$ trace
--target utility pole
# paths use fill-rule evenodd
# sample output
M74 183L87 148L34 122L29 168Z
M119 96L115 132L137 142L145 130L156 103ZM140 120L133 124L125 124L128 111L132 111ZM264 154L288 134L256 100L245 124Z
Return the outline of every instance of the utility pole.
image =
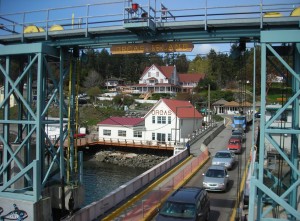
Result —
M208 84L208 119L210 127L211 125L211 117L210 108L211 110L210 105L210 84Z

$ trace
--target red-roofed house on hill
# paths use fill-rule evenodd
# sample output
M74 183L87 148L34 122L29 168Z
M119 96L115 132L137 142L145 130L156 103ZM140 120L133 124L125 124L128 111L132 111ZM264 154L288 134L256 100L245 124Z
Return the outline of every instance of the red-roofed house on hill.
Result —
M165 93L174 94L180 91L180 85L179 87L178 77L176 69L176 66L158 66L153 64L152 66L148 67L145 68L139 80L139 84L133 85L131 86L140 92L142 94L150 92L153 93Z
M126 140L127 143L134 142L142 142L149 145L166 144L172 146L176 143L185 143L193 133L197 129L201 128L203 117L194 107L189 101L174 100L166 99L160 99L153 107L143 118L111 117L97 124L99 133L99 140L112 140L124 142Z
M199 81L204 78L204 74L195 73L183 74L178 74L175 66L158 66L154 64L151 66L145 68L139 80L139 84L133 85L132 84L132 88L137 92L143 94L150 93L162 93L175 94L178 92L191 92L194 87L196 87Z
M202 80L205 76L205 74L194 73L190 73L186 74L180 73L179 75L178 73L180 88L181 86L181 92L192 92L195 87L197 86L201 79Z

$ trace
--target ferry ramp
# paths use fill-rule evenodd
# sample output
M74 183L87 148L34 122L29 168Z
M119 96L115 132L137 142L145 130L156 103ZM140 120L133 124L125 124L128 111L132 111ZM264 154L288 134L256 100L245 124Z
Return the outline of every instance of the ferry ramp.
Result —
M156 213L159 206L168 196L171 193L176 189L185 184L209 159L210 155L207 148L208 143L216 137L225 127L222 123L218 123L213 129L204 133L191 143L191 154L189 157L186 149L177 155L183 155L182 160L178 161L175 166L172 166L152 182L145 184L143 188L139 191L134 191L133 195L130 195L107 211L104 211L102 207L106 204L104 203L95 207L95 205L100 202L96 202L78 211L71 216L64 219L64 221L83 220L131 220L129 221L151 220ZM102 209L103 214L95 218L95 214L100 212L96 209ZM167 160L161 163L158 167L172 163ZM126 184L122 187L126 192ZM113 196L117 198L121 196Z

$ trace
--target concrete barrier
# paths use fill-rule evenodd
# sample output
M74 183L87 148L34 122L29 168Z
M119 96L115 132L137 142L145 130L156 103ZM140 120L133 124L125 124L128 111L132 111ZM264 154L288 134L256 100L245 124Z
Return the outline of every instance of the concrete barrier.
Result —
M213 131L212 134L211 134L204 140L203 144L207 146L218 134L226 128L224 124L220 124L222 125L218 126L218 128Z

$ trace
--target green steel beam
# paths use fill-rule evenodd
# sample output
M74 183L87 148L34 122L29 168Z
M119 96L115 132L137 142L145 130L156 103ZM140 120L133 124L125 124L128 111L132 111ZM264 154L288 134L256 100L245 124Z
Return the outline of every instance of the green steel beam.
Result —
M51 56L55 56L58 57L59 55L56 49L47 45L43 43L32 43L30 44L26 43L28 44L23 44L9 45L5 47L1 47L0 54L0 56L18 55L22 54L27 55L25 54L42 53L47 54Z
M284 30L286 31L280 30L274 30L270 31L261 31L261 43L283 43L283 39L285 43L297 43L299 42L300 30Z
M292 138L291 143L291 161L296 168L292 170L291 169L290 183L293 184L299 181L300 175L299 170L300 172L299 163L299 134L292 134L291 137ZM293 105L292 120L293 118L292 124L292 128L298 129L299 131L299 110L300 112L299 103L299 98L294 101ZM299 40L294 46L294 67L298 77L300 76L300 45ZM297 210L299 208L297 208L300 202L297 202L298 198L299 191L298 187L295 187L291 193L289 197L290 203L293 208ZM296 94L299 90L300 92L300 80L295 79L297 78L291 78L293 79L292 84L293 93Z
M60 160L57 159L55 151L53 147L46 149L45 140L48 140L44 129L46 122L43 120L50 104L45 104L45 99L49 92L47 86L48 75L43 71L48 70L49 78L53 81L56 88L63 84L63 77L56 82L47 61L47 57L56 57L59 55L58 50L54 48L41 43L33 43L35 44L12 45L1 47L0 56L6 58L5 68L0 64L0 74L4 75L5 85L4 101L1 102L0 106L4 108L4 119L1 119L0 122L3 126L3 134L0 134L0 139L3 144L3 163L0 168L0 173L3 178L3 184L0 188L0 196L5 197L27 200L36 202L42 198L42 192L44 187L52 178L50 171L54 164L60 165ZM11 65L10 67L11 57L16 54L25 56L28 60L26 67L16 80L11 78ZM24 119L22 116L17 119L10 119L9 110L9 97L12 95L16 96L18 100L17 104L19 109L24 109L25 114ZM18 125L17 129L21 134L25 133L25 136L19 142L14 144L14 150L9 142L9 131L12 125ZM37 95L36 110L32 107L33 96L32 83L35 74L37 81ZM53 160L49 169L46 170L45 159L45 151L52 153ZM22 82L27 82L27 92L25 98L19 88L23 88ZM10 169L12 164L20 171L12 175ZM34 139L36 148L35 157L30 153L34 153L31 146ZM20 152L25 153L22 161L18 155ZM57 156L63 159L63 154ZM18 186L20 179L23 183ZM33 70L38 70L34 74ZM52 93L57 93L57 89ZM31 191L26 190L31 189Z
M257 175L251 178L250 198L249 211L248 216L249 220L283 220L281 216L277 214L275 219L272 215L272 210L280 206L284 210L287 217L286 220L300 220L300 213L297 209L298 203L298 189L300 182L299 178L300 174L299 167L299 154L298 150L300 129L299 128L299 100L300 90L299 85L300 79L299 66L300 62L299 57L299 38L300 34L299 30L273 31L261 31L261 110L260 133L259 156L257 167ZM266 94L267 56L272 55L276 57L279 62L288 70L292 79L293 96L291 96L288 100L266 123L265 119L266 103ZM285 163L290 169L291 176L290 180L290 184L287 189L283 188L283 192L279 195L264 184L264 174L268 173L268 168L264 167L264 163L266 152L265 141L267 140L285 162ZM293 44L294 50L294 68L290 67L287 63L276 51L271 45L271 43L285 43L289 44L297 42ZM272 127L272 123L286 110L292 110L292 128L276 128ZM284 151L284 147L272 137L277 134L278 135L290 134L292 138L290 156ZM273 203L266 205L263 199L265 195L269 196ZM280 183L276 182L272 186L280 187Z

